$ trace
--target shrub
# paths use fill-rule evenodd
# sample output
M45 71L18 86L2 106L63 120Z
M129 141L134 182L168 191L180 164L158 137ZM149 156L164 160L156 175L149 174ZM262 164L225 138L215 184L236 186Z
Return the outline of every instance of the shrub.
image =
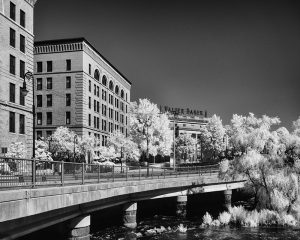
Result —
M292 215L288 214L282 214L280 217L280 225L287 226L295 226L297 225L297 221L296 220Z
M207 211L206 213L203 217L203 219L202 217L203 223L201 224L208 226L210 226L212 224L213 220L211 216Z
M264 225L268 226L273 225L278 225L280 222L280 217L278 213L277 212L265 209L264 209L260 211L259 216L259 225Z
M230 208L229 212L231 215L231 221L236 224L238 225L242 225L242 224L246 218L247 213L245 209L241 206L237 206L239 207L234 207Z
M255 210L253 211L247 212L246 217L243 221L242 224L243 226L252 227L258 227L259 225L259 213Z
M213 220L211 224L211 226L218 227L222 224L220 222L217 218L216 220Z
M221 225L228 225L230 221L231 217L231 214L227 212L224 212L220 214L218 218L218 222L219 221Z

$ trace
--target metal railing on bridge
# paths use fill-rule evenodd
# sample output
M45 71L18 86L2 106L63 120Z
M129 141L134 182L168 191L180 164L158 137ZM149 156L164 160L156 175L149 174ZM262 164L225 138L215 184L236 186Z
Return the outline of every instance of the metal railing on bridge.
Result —
M210 175L218 173L219 165L181 167L173 169L174 168L162 168L152 167L110 165L54 161L46 161L34 159L22 159L2 157L0 159L0 190L54 186L76 185L80 185L92 183L112 182L119 181L144 180L175 177L186 177L205 174Z

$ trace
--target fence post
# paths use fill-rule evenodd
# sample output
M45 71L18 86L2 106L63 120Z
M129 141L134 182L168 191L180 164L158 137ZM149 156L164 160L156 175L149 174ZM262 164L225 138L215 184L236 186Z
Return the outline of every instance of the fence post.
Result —
M114 175L115 170L114 172L115 166L113 164L112 171L112 178L114 183L115 177L115 173Z
M34 158L32 161L32 188L34 188L36 184L36 161Z
M154 170L152 166L152 180L154 176L153 177L153 172Z
M139 180L141 180L141 166L139 166Z
M98 183L100 183L100 172L101 168L100 170L100 164L98 164Z
M64 161L60 161L62 162L58 164L62 165L60 166L61 170L61 185L64 186Z
M83 161L82 166L82 185L84 185L84 182L85 178L84 180L85 175L84 170L85 172L85 164Z
M128 166L126 166L126 181L128 181Z

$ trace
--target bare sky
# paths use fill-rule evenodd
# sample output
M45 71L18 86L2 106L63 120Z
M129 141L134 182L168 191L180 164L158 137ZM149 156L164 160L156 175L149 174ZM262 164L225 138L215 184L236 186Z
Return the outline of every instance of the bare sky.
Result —
M97 0L38 0L35 9L35 40L44 40L60 38L84 37L90 42L132 82L132 100L147 98L160 105L207 110L210 115L215 113L221 116L224 123L228 123L233 113L246 114L251 111L257 115L265 114L280 117L284 126L290 127L292 121L300 117L300 2L285 0L260 1L200 0L171 1L163 0L111 0L107 1Z

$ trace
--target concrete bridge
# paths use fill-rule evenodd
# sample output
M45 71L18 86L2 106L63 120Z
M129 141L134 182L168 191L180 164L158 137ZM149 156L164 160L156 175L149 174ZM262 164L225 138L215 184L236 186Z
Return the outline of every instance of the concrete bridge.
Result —
M231 205L231 190L244 187L244 181L226 182L218 179L218 166L197 167L182 169L164 169L148 168L111 167L104 172L100 167L82 165L73 171L65 171L67 163L62 163L60 174L40 172L36 167L36 162L30 162L33 166L31 173L16 174L10 177L0 176L0 213L0 239L13 239L30 233L55 224L65 222L69 233L69 239L89 239L90 213L117 205L123 204L124 208L123 220L125 226L132 228L136 227L136 220L137 202L142 200L169 197L177 197L177 215L185 216L186 210L187 195L207 192L224 191L227 206ZM47 166L48 169L55 169L51 166ZM89 167L94 171L88 171Z

